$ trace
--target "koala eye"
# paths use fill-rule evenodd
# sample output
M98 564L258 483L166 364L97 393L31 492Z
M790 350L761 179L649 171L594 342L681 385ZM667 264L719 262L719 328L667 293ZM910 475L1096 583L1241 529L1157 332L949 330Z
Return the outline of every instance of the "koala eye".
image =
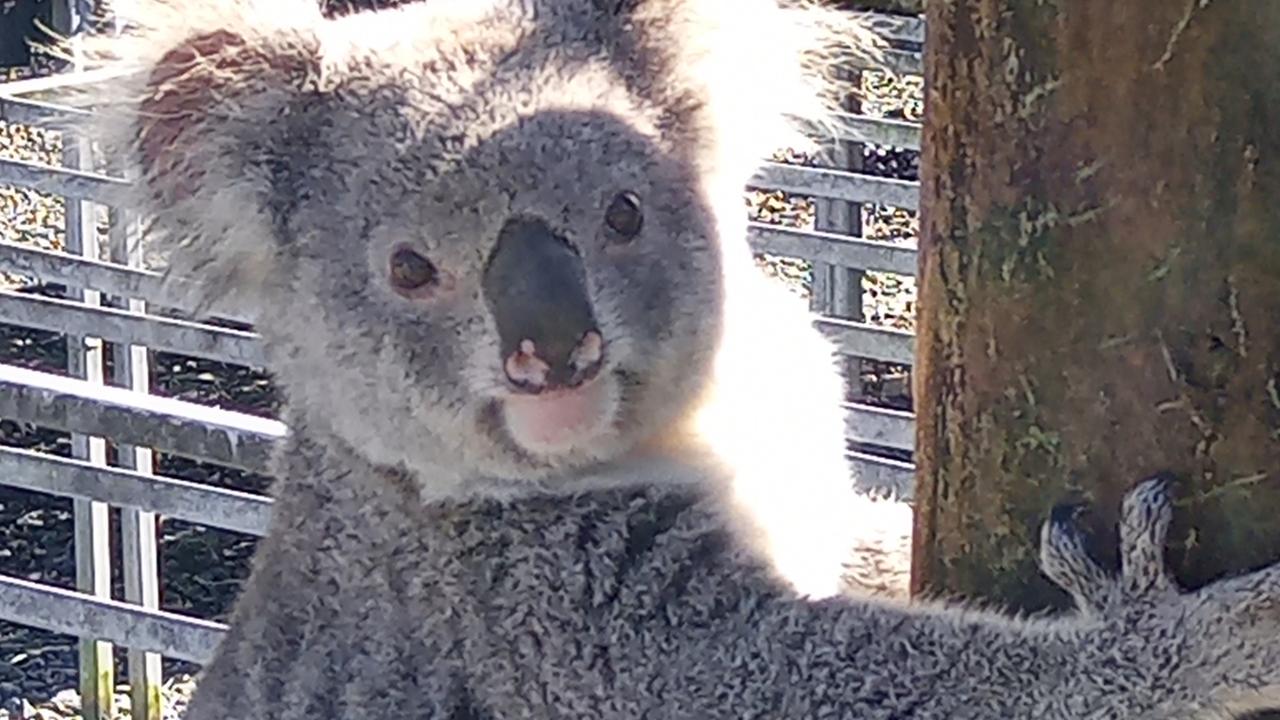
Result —
M621 192L614 196L607 209L604 217L606 226L622 240L629 241L638 235L643 225L643 214L641 208L640 198L633 192Z
M439 278L439 273L435 265L422 255L409 247L399 247L392 252L389 263L389 275L392 286L402 294L411 295L427 289L436 284Z

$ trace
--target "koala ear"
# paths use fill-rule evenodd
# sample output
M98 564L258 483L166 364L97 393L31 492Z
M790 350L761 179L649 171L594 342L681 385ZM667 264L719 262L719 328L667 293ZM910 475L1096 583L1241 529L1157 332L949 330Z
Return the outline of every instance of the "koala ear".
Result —
M279 255L271 220L265 207L268 147L287 140L289 109L320 73L319 5L305 0L132 0L119 10L125 25L123 33L89 38L85 52L108 79L93 86L79 100L93 107L94 117L83 129L99 143L106 159L122 163L134 184L117 202L141 213L146 220L148 253L161 260L195 309L202 310L229 297L248 301L233 311L244 314L258 301Z
M200 167L201 155L189 150L222 140L215 135L237 124L237 118L253 105L262 106L262 101L287 103L293 79L304 75L308 69L308 58L296 52L274 52L280 48L256 47L232 30L218 29L190 37L163 53L151 69L137 107L137 130L136 161L143 178L163 180L154 187L168 200L180 200L196 192L208 168Z
M801 131L822 127L852 89L842 77L856 59L875 63L882 46L864 14L836 10L815 0L591 0L613 32L610 50L616 55L615 65L632 86L648 90L651 99L667 108L671 126L710 151L708 171L724 175L735 183L750 175L760 161L782 147L807 145Z

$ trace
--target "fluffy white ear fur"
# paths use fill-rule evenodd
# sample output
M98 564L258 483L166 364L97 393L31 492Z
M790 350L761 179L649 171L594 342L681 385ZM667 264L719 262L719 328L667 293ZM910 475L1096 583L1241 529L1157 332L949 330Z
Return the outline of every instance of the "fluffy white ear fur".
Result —
M196 279L173 284L198 311L213 303L242 317L251 317L259 302L258 291L271 279L275 255L259 196L265 178L242 162L243 150L231 147L252 130L252 120L279 106L321 75L321 55L316 30L322 21L317 3L304 0L230 0L194 2L171 0L119 0L114 5L122 32L87 36L80 41L88 69L108 72L111 79L86 85L69 98L71 104L95 110L91 127L85 128L108 158L135 182L112 201L139 211L148 222L147 253L164 264L172 279Z
M813 150L812 130L828 127L831 114L840 110L844 98L855 91L846 77L855 60L874 63L881 59L884 43L871 28L868 15L832 9L815 0L642 0L636 4L637 21L668 29L688 93L706 105L704 116L711 125L702 136L716 145L710 174L725 183L724 192L736 192L762 161L783 147ZM683 22L672 26L671 17L683 18Z

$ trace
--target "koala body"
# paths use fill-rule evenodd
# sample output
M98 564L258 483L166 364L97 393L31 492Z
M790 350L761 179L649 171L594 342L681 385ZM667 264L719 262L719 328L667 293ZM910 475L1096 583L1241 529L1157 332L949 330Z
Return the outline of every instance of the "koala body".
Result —
M1166 708L1206 708L1274 687L1274 617L1250 625L1276 593L1275 571L1252 576L1248 603L1203 609L1240 588L1100 608L1095 619L1026 624L993 614L833 597L843 562L863 538L892 537L907 510L852 493L844 452L840 383L831 347L750 262L740 192L758 160L788 138L787 115L820 116L827 65L858 48L864 34L841 13L765 0L438 0L328 20L305 0L141 1L118 8L135 26L90 48L121 75L96 91L98 140L131 163L138 180L125 200L152 218L150 238L177 277L199 279L198 304L235 304L255 319L287 401L291 441L280 459L274 518L223 645L203 676L188 719L237 718L793 717L890 718L1171 717ZM1200 632L1211 625L1238 648L1227 658Z

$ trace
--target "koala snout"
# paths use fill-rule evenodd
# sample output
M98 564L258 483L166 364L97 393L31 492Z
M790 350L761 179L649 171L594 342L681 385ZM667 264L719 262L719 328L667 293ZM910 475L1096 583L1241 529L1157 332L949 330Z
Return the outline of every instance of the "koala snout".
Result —
M499 334L502 367L508 379L518 390L534 393L578 386L595 377L603 364L606 341L600 332L587 291L585 270L579 253L543 219L518 215L505 221L484 270L482 289Z

